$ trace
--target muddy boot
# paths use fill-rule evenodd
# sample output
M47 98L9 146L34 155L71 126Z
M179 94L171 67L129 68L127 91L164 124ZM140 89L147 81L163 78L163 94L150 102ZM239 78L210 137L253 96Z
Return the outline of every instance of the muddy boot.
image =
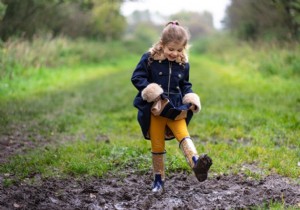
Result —
M163 192L164 188L165 172L164 164L164 160L165 152L161 153L156 153L152 152L152 160L153 168L154 180L152 188L152 192L156 193L160 193Z
M212 164L212 160L208 155L204 154L200 156L199 156L192 140L188 137L186 138L185 138L180 142L179 146L186 158L186 159L190 166L193 170L195 174L195 175L199 182L202 182L206 180L208 176L208 171L210 167Z

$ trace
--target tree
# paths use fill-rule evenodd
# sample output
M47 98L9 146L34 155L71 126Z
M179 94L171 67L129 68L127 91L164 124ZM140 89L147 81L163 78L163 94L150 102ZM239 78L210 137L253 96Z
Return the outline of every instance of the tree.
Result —
M126 26L126 21L125 19L120 13L121 2L118 0L102 0L101 2L97 1L94 2L94 6L92 10L93 23L96 27L97 31L99 31L99 35L107 40L116 39L118 38L123 34L119 31L123 32L125 30Z
M0 4L0 11L3 15L0 21L0 38L5 41L12 36L15 36L30 39L37 33L41 31L51 32L55 37L60 34L64 34L73 37L83 36L92 37L96 37L108 39L118 38L125 28L125 18L120 13L120 6L123 0L0 0L2 4Z
M246 39L256 39L262 37L274 37L278 39L287 39L296 38L299 34L299 22L297 22L297 17L299 18L299 0L272 0L274 1L266 0L232 0L231 5L226 9L227 16L225 20L226 27L236 34L241 38Z
M300 0L273 0L274 4L276 5L279 10L283 11L285 15L284 17L284 21L285 23L288 27L291 34L290 35L291 37L296 38L300 36Z
M43 28L43 21L38 17L47 17L47 12L57 6L62 3L62 1L56 0L2 0L2 4L6 5L6 9L3 17L0 23L0 38L5 41L11 36L15 35L20 36L27 38L31 38L34 34L38 28Z
M215 32L215 29L213 23L213 18L211 13L207 12L200 13L196 12L192 12L182 11L180 12L175 14L171 16L171 19L178 20L179 20L181 24L185 26L189 29L191 36L192 39L195 39L199 37L204 36L210 35Z

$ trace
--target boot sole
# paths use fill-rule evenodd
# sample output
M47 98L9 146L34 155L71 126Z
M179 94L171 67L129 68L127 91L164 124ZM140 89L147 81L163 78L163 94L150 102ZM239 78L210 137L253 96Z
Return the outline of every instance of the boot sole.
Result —
M208 176L208 172L212 164L212 159L206 154L204 154L200 156L199 157L197 161L197 162L193 168L193 170L199 182L202 182L206 180Z

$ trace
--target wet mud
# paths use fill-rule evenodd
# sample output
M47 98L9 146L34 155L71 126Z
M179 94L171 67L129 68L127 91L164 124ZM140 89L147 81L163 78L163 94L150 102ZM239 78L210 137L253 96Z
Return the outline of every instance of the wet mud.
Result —
M275 175L266 176L260 180L251 179L242 173L235 175L210 175L209 179L201 183L191 174L184 172L168 174L166 178L165 189L162 194L155 194L151 193L152 175L150 171L146 174L137 174L127 170L117 177L114 175L108 175L103 178L83 178L77 179L70 177L66 179L58 178L44 179L38 174L34 175L31 179L26 179L21 182L8 185L7 180L11 178L9 174L0 174L0 210L77 210L128 209L132 210L139 209L228 209L255 209L260 207L266 210L271 203L283 203L285 206L300 209L300 181L293 181L287 178L274 174ZM17 129L14 133L6 134L0 136L0 164L6 162L9 157L17 154L21 155L32 149L46 145L53 142L41 136L33 136L28 132L23 132ZM256 167L246 166L251 172L260 174ZM36 143L32 143L32 138L37 139Z
M3 185L3 177L0 177L1 184L0 193L0 210L14 209L43 210L49 209L53 210L84 209L90 210L113 209L248 209L260 207L268 209L269 204L277 202L284 203L286 207L291 206L296 208L300 208L300 185L286 178L275 175L268 176L260 180L250 179L243 174L233 175L226 175L211 177L204 182L199 183L193 175L185 173L179 173L169 174L166 179L164 192L160 194L153 194L151 191L152 175L150 173L141 175L129 173L121 178L110 176L99 179L95 178L83 179L43 179L37 175L30 184L25 182L5 187Z

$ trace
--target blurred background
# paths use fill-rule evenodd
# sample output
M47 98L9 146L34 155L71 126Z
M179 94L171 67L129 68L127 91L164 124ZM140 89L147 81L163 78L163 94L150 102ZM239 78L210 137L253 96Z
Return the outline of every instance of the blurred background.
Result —
M300 28L300 0L231 0L213 1L203 0L199 1L193 0L178 1L136 0L0 0L0 78L11 77L21 71L22 67L50 67L76 65L80 63L96 63L104 61L112 61L124 56L128 55L128 51L133 54L138 54L142 53L158 40L164 24L170 20L177 20L190 30L193 50L199 53L210 53L226 60L224 53L230 49L237 48L247 45L247 49L254 47L262 48L264 43L266 51L276 47L292 50L298 47ZM282 61L292 66L287 72L297 75L300 68L299 61L295 61L299 51L290 54ZM271 64L266 64L264 70L270 73L275 72Z

